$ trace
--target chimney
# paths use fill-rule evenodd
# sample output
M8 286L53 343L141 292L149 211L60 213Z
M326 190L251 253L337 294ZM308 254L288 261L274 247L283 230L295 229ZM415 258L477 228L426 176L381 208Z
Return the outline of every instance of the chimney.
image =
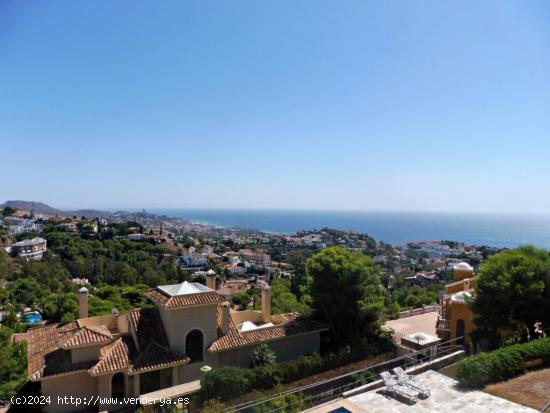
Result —
M222 304L222 308L221 327L220 325L221 330L221 334L224 335L228 334L229 330L230 322L230 306L229 302L225 302Z
M262 290L261 304L262 320L265 324L271 322L271 290L270 286L265 286Z
M79 318L87 318L88 316L88 306L89 292L87 288L86 287L82 287L79 291Z
M214 290L216 290L216 274L213 270L209 270L206 274L206 286L211 289Z

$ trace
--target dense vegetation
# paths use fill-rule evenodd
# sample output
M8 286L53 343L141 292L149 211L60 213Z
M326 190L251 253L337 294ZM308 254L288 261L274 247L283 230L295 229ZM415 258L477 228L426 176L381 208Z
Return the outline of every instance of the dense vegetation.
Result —
M6 400L20 389L27 380L26 368L27 360L26 346L22 343L14 344L11 341L11 337L14 332L14 330L4 325L0 325L0 400Z
M400 288L393 288L392 295L393 302L398 304L400 310L412 308L419 308L425 305L436 304L439 300L439 293L445 287L441 284L436 284L424 287L414 285L416 286L403 286Z
M333 247L322 250L307 261L307 270L308 276L311 280L310 292L312 300L313 317L329 326L330 345L334 350L346 346L359 346L364 345L380 336L380 324L383 318L385 303L388 298L387 293L380 285L379 270L367 256L359 252L352 252L340 247Z
M147 242L134 242L124 238L114 238L87 240L73 234L56 231L47 231L42 235L48 240L48 250L41 261L21 262L14 266L12 271L5 271L5 260L0 257L0 273L6 273L2 278L8 281L8 287L0 292L0 305L12 304L18 307L35 307L40 309L48 320L52 322L74 319L78 313L78 286L71 281L75 278L86 278L95 287L91 288L90 314L95 315L109 313L112 308L124 310L145 305L143 291L149 287L167 283L181 281L184 277L178 272L174 256L165 254L164 250Z
M176 282L182 280L172 256L165 256L165 250L146 242L133 242L123 238L113 238L127 231L127 226L119 224L105 229L100 239L86 239L74 234L48 229L41 235L48 240L48 250L41 261L15 261L7 257L0 247L0 308L5 314L0 327L0 400L12 396L26 381L26 353L24 344L13 344L10 339L13 332L23 331L28 327L18 319L17 314L24 308L39 309L47 322L69 321L78 317L78 286L71 281L75 278L87 278L92 284L89 312L91 316L111 313L113 308L123 311L132 308L147 306L143 292L151 286L168 282ZM17 238L27 238L36 235L28 233Z
M251 368L221 367L202 374L201 379L201 396L202 400L218 399L223 401L236 398L253 390L267 389L276 387L281 384L288 383L332 369L354 361L385 352L393 350L393 345L390 340L383 340L363 352L350 354L345 352L335 353L328 353L323 356L316 354L301 357L295 360L277 364L273 353L267 345L260 345L251 353ZM368 381L372 377L372 373L364 373L358 376L349 377L351 381Z
M469 356L459 361L456 370L459 381L466 386L471 387L481 387L487 384L512 378L524 372L528 365L527 363L541 359L546 364L550 363L550 338L544 338L542 339L534 340L527 343L511 345L491 352Z
M529 246L525 246L517 249L505 251L491 257L482 265L475 287L475 298L471 304L477 330L475 338L499 345L504 340L519 340L526 335L528 330L531 337L536 337L535 324L538 320L546 330L550 325L550 255L545 251Z

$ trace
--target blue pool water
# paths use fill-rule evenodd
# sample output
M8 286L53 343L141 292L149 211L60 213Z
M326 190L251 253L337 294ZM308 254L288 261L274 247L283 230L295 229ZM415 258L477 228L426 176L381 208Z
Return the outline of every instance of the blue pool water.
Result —
M343 407L337 407L339 408L330 411L327 413L353 413L347 409Z
M26 313L24 315L24 319L27 324L31 324L32 325L40 323L42 320L41 314L36 311L32 312Z

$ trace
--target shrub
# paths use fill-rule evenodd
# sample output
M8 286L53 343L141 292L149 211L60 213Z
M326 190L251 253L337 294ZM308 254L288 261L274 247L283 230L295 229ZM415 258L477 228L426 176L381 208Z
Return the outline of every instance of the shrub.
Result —
M256 347L252 353L251 358L251 363L253 368L271 366L275 364L276 360L276 356L272 349L266 344L261 344Z
M482 353L470 356L463 359L457 363L457 378L464 385L470 387L481 387L489 383L496 382L512 378L524 372L526 368L526 363L533 360L542 359L546 364L550 362L550 338L545 338L532 341L528 343L511 345L489 353Z
M201 413L222 413L225 411L226 407L224 404L219 401L219 399L212 399L205 402L201 410Z
M323 359L317 352L316 354L301 357L295 360L279 364L278 367L283 382L289 382L301 379L301 378L319 373L325 369L326 364L326 359Z
M235 398L251 390L254 378L253 371L251 370L234 367L222 367L202 374L200 379L201 389L201 396L203 400L217 399L218 398L223 401L231 398Z
M302 393L292 393L294 394L289 394L265 401L259 404L254 407L254 413L298 413L305 410L307 400ZM256 391L256 400L260 400L264 399L266 395ZM278 393L283 389L278 389L277 393Z
M371 370L363 370L363 371L353 374L351 377L352 382L357 385L363 385L371 382L375 380L377 377Z
M265 365L267 366L258 367L253 369L254 377L253 388L257 388L266 389L274 387L281 383L281 374L278 368L274 365Z

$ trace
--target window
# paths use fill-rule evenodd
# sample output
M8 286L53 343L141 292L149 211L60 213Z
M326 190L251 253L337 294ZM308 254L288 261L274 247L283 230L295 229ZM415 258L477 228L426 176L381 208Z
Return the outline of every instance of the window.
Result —
M123 398L125 395L125 378L123 373L117 373L112 377L111 388L111 393L113 398Z
M456 337L458 340L457 344L464 344L465 328L465 324L464 320L460 319L459 318L456 322Z
M196 329L191 331L187 335L185 345L185 349L187 357L191 358L191 363L201 361L203 360L203 335L201 331Z
M153 392L161 389L161 379L160 370L143 373L139 375L140 383L140 392L143 394Z

